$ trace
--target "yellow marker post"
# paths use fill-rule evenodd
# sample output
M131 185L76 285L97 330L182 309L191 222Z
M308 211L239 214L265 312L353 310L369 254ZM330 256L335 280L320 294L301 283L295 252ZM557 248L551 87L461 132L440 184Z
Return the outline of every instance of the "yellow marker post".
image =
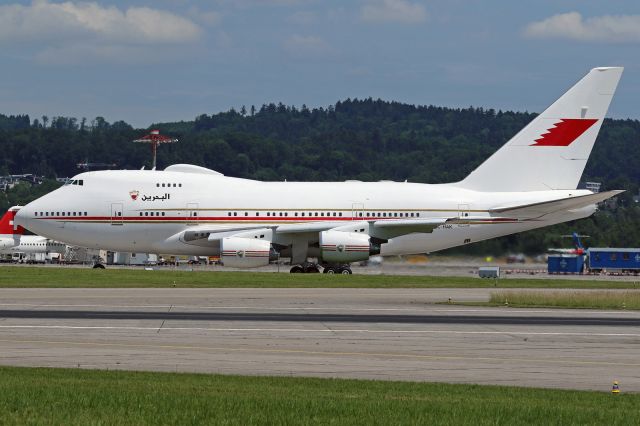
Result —
M620 393L619 384L617 380L613 382L612 390L612 394L618 394Z

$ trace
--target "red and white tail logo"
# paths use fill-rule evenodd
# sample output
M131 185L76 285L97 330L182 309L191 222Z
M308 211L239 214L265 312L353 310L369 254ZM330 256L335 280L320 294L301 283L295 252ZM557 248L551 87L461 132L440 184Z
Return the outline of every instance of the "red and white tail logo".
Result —
M16 234L21 235L25 232L23 227L19 226L14 230L14 218L18 211L19 210L13 207L8 210L0 220L0 235L11 235Z
M531 146L568 146L572 143L598 121L598 119L570 119L562 119L549 128L546 133L542 134L540 138L535 140L535 143L531 144Z

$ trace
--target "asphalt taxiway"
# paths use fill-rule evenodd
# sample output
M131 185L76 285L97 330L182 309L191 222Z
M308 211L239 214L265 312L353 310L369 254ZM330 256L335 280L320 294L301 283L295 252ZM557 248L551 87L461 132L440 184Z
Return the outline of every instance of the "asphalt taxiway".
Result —
M613 380L619 380L624 391L640 391L640 313L627 311L490 308L435 304L444 301L486 301L492 289L0 289L0 364L7 365L224 373L229 374L308 376L492 384L608 390Z

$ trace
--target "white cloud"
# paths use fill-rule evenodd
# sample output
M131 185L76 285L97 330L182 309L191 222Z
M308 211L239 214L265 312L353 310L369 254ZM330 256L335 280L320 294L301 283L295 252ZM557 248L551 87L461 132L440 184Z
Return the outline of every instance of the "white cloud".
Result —
M640 42L640 15L620 15L616 16L608 15L584 19L577 11L552 16L544 20L528 24L523 32L526 37L535 38L561 38L582 41L621 42Z
M151 44L188 43L199 39L202 34L201 28L191 20L169 12L145 7L131 7L125 10L121 10L115 7L104 7L95 2L75 2L51 3L46 0L34 0L30 6L15 4L0 6L0 41L17 41L31 40L47 42L63 40L80 40L89 36L104 41L126 44Z
M406 0L373 0L365 4L361 9L361 19L368 22L390 22L413 23L419 23L424 22L427 18L427 13L423 5L418 3L412 3Z
M325 57L332 55L335 53L334 49L325 41L321 38L313 36L309 36L293 35L284 42L284 47L287 52L295 56L302 57L308 57L312 58Z

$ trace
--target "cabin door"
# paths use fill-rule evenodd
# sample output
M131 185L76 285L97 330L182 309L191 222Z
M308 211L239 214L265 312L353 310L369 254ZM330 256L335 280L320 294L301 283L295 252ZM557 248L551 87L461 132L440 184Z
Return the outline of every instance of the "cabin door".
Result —
M112 203L111 206L111 225L123 225L123 204L121 203Z

